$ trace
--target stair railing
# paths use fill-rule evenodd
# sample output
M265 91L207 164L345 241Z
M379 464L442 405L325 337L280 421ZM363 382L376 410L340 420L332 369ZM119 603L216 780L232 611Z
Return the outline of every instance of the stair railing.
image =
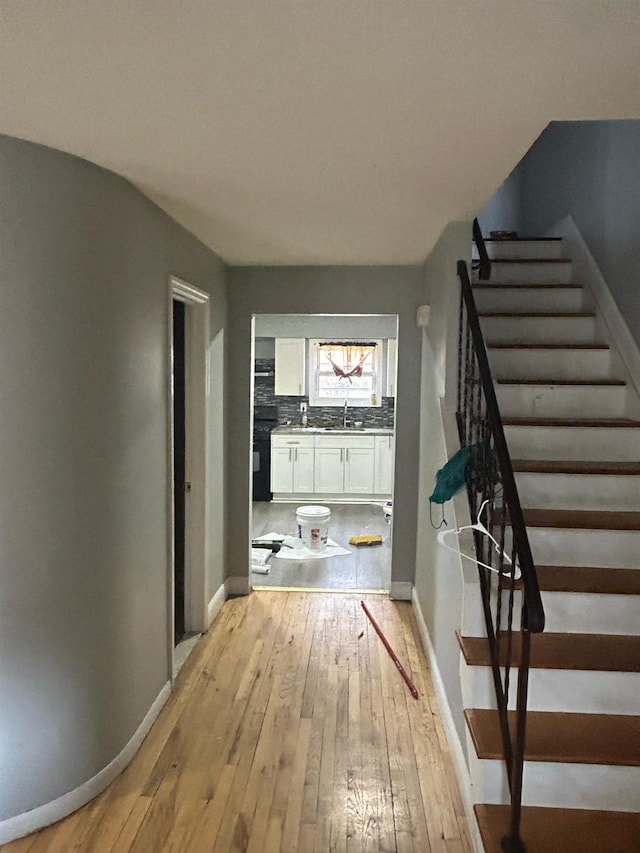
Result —
M519 852L527 850L520 836L522 785L525 749L526 719L531 633L543 632L545 618L539 587L496 396L467 266L464 261L458 261L457 270L461 283L458 402L457 419L461 446L471 448L467 482L470 510L474 523L479 518L494 540L475 530L474 538L477 561L486 565L478 567L481 597L489 646L503 751L510 793L511 812L509 834L502 839L502 850ZM514 696L512 669L518 669Z

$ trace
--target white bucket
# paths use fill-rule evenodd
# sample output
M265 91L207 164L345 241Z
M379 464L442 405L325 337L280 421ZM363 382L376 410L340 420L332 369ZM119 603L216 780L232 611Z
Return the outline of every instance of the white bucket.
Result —
M331 513L329 508L322 506L311 505L307 506L298 507L296 511L296 517L298 528L298 535L306 548L316 551L325 549L327 545L328 535L328 524Z

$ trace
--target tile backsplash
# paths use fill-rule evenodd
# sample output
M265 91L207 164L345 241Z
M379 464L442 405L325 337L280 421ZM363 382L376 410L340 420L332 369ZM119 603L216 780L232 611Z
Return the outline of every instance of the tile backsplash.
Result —
M255 405L269 405L276 406L278 411L278 424L300 423L300 402L308 402L308 397L276 396L274 391L275 359L255 359L254 401ZM394 428L394 397L382 397L380 407L363 407L349 406L348 417L351 421L362 421L366 426L375 427ZM308 422L310 426L342 426L343 407L308 407Z

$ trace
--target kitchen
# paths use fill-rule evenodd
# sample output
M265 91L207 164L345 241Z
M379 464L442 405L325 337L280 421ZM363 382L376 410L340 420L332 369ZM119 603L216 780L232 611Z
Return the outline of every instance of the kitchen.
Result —
M326 556L300 560L271 555L262 568L253 566L252 585L266 587L389 590L391 571L392 500L395 444L395 395L398 316L392 315L255 315L254 322L252 538L277 532L283 535L296 535L296 509L301 506L321 504L330 509L329 538L341 547L339 556L329 549ZM369 547L348 545L352 536L378 537L383 542Z

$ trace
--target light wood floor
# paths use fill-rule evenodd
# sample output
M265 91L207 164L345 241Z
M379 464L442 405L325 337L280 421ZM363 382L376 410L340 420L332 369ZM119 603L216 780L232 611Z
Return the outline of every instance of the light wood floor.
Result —
M451 762L410 604L376 595L364 598L417 685L421 699L414 700L363 613L358 595L267 591L226 602L216 622L183 667L174 692L132 763L102 795L57 825L0 848L1 853L158 853L228 853L232 851L323 853L330 851L414 851L418 853L467 853L472 849Z

